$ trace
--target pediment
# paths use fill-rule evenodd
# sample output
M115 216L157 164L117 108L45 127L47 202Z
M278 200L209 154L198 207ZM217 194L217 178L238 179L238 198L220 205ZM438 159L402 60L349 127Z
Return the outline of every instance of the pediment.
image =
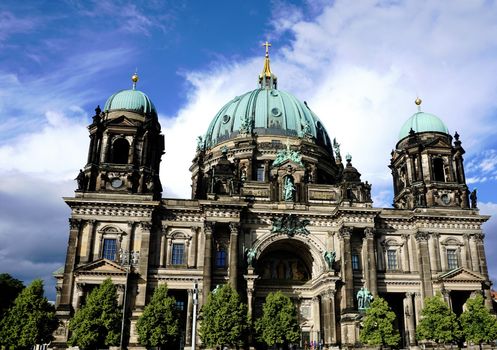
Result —
M294 169L304 168L303 164L301 163L296 162L289 159L286 159L286 160L276 166L273 166L273 169L287 169L289 165L290 166Z
M137 123L131 119L123 115L121 115L121 116L111 120L108 122L108 126L123 126L136 127L137 125Z
M427 143L425 146L436 147L449 148L452 146L443 139L441 138L437 138Z
M117 263L113 261L106 259L101 259L79 267L75 270L75 274L126 274L126 269Z
M438 281L451 282L484 282L485 278L479 274L462 267L449 271L438 276Z

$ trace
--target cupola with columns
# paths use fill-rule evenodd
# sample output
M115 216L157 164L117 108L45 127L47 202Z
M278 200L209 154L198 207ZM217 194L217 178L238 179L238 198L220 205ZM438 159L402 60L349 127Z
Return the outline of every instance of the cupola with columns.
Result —
M136 89L139 76L135 73L132 77L132 89L122 90L109 97L102 111L98 105L91 125L89 125L90 141L87 164L80 172L77 178L78 182L77 192L83 193L100 192L131 194L148 194L157 199L161 197L162 186L159 177L159 169L161 157L164 152L164 141L155 106L146 94Z
M444 122L435 115L421 111L421 99L417 98L415 102L418 109L403 125L399 134L399 140L392 154L390 166L392 173L394 185L394 207L398 209L410 209L422 207L450 207L469 208L468 198L469 194L465 179L463 160L464 149L463 149L457 131L452 138Z

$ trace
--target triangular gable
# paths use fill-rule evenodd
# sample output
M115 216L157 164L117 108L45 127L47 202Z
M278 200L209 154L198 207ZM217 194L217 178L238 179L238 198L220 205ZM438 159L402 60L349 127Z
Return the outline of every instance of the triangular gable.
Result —
M119 117L111 120L109 122L107 125L110 126L131 126L135 127L136 125L136 123L132 120L123 115Z
M126 273L126 269L122 266L115 262L107 259L100 259L89 264L78 267L75 271L76 274L122 274Z
M447 272L438 276L438 280L446 282L454 281L478 281L482 282L485 281L485 278L479 274L462 267L455 269Z
M435 139L427 143L425 146L436 147L441 147L445 148L446 147L450 147L450 144L446 143L444 139L440 138L435 138Z
M302 163L295 162L289 159L285 160L276 166L273 165L272 167L276 169L287 168L289 164L290 165L295 169L301 168L305 168L304 167Z

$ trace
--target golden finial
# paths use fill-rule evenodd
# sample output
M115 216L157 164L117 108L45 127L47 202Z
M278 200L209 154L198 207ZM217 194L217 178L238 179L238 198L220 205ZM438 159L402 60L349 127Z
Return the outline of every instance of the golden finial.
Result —
M137 69L135 69L135 73L132 75L131 79L133 83L133 90L137 89L136 88L136 83L138 82L139 78L138 74L137 73Z
M265 77L270 78L271 77L271 73L269 55L269 47L272 45L267 41L261 46L265 46L266 51L265 54L265 58L263 70L261 75Z
M421 107L420 106L422 102L422 101L418 96L415 101L415 103L418 107L418 111L420 112L421 111Z

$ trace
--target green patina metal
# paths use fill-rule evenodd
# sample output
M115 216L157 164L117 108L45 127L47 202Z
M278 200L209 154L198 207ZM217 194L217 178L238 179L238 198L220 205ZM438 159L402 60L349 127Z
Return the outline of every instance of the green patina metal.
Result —
M156 109L149 97L144 93L138 90L131 89L129 90L122 90L112 95L106 102L104 108L105 112L116 110L128 110L140 112L146 114L150 114L157 115Z
M287 161L291 161L298 165L302 167L304 167L303 163L302 162L302 155L297 151L291 150L288 146L287 149L278 151L278 152L275 159L272 164L272 168L277 167L281 165Z
M271 219L273 225L271 229L271 233L276 233L276 234L280 233L287 234L290 238L298 234L305 235L309 235L310 233L305 226L309 225L310 221L306 219L300 221L297 216L293 214L285 214L281 217Z
M442 120L436 116L432 114L420 111L411 116L403 125L399 133L399 140L400 140L410 135L409 134L411 129L416 133L429 132L438 132L448 134L449 130Z

